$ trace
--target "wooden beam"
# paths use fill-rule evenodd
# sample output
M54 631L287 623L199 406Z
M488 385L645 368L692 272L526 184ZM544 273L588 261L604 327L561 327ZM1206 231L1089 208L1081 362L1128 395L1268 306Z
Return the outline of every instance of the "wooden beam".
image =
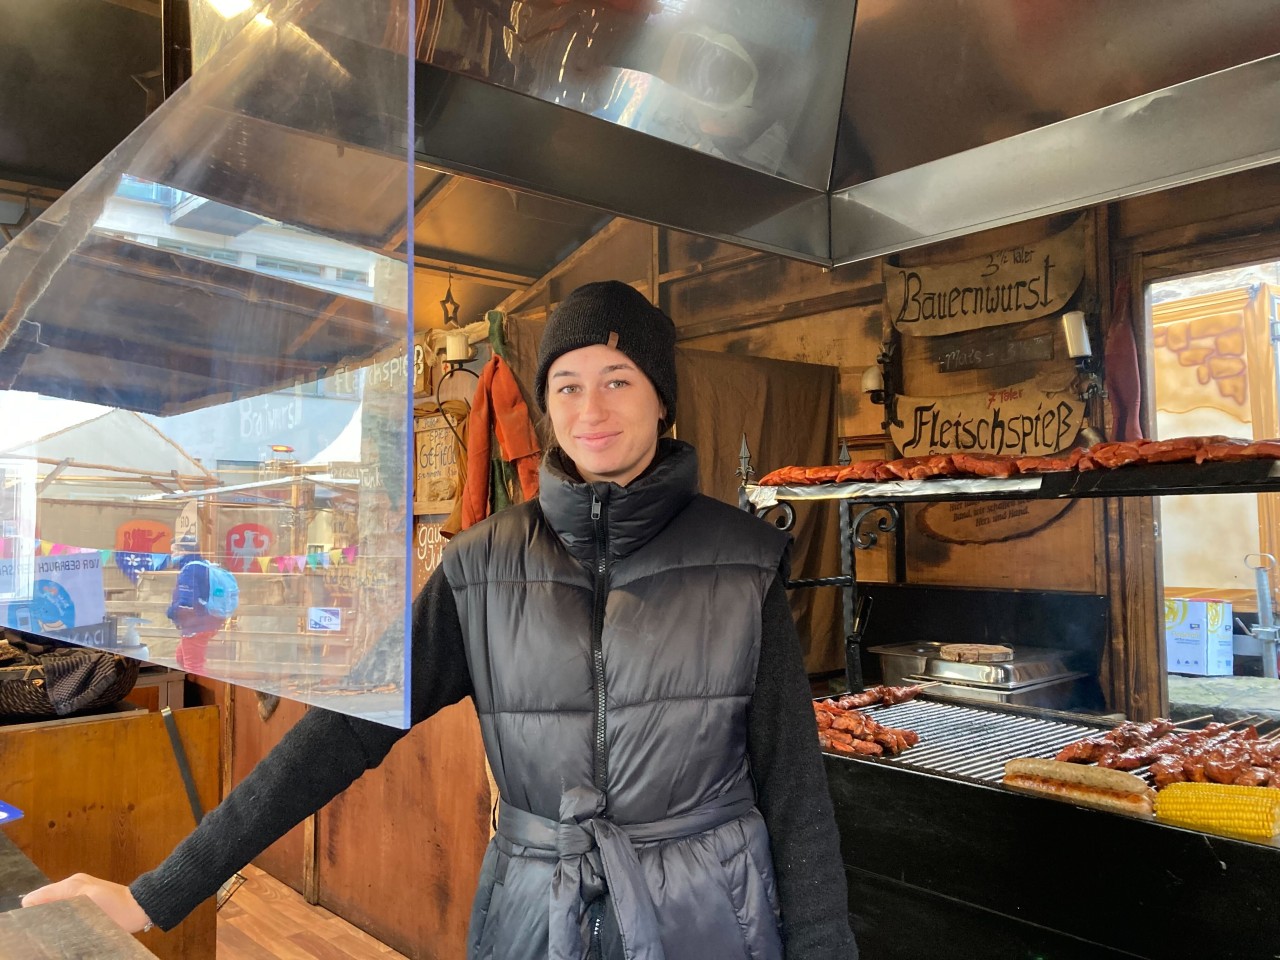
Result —
M660 275L662 246L662 228L653 225L650 229L651 238L650 253L649 288L649 300L660 307L661 279Z
M513 313L544 292L555 278L568 270L605 243L632 221L617 216L611 220L550 271L526 289L512 294L495 308L506 313Z
M68 458L64 458L37 486L37 494L42 494L49 485L53 483L72 461Z
M745 253L703 262L697 262L680 269L660 274L657 279L661 285L699 276L704 276L709 274L773 257L775 255L759 252Z
M461 181L457 177L446 175L416 199L414 207L413 224L415 228L423 223L433 210L439 206L457 187ZM407 221L407 217L390 236L382 249L388 252L402 250L408 238Z
M320 879L318 866L319 834L316 814L311 814L303 822L303 896L308 903L316 904L320 903Z
M867 286L776 305L748 313L682 326L677 323L677 341L683 341L720 333L731 332L813 314L817 314L881 303L884 295L884 284L872 284Z
M524 289L530 287L537 281L537 277L489 268L461 261L454 261L415 254L414 269L440 275L451 275L457 278L464 278L495 285Z
M22 459L33 460L38 463L55 465L58 472L67 467L83 469L90 469L132 474L140 478L153 479L159 477L170 479L170 474L157 474L145 471L111 465L87 463L70 458L58 459L38 457ZM194 482L207 484L211 480L216 484L216 478L210 475L205 477L193 476L185 476L186 480Z
M324 310L315 315L305 328L291 341L286 351L287 356L296 356L302 346L306 343L330 322L337 313L339 308L344 305L345 298L338 294Z

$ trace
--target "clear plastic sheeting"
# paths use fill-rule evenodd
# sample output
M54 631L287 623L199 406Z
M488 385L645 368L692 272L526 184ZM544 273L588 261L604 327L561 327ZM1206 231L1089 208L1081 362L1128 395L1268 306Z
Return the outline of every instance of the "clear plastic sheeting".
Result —
M191 80L43 216L0 252L0 626L96 647L398 726L407 726L411 395L411 153L410 42L415 30L408 0L323 0L303 4L192 0L198 66ZM332 135L354 126L358 145Z

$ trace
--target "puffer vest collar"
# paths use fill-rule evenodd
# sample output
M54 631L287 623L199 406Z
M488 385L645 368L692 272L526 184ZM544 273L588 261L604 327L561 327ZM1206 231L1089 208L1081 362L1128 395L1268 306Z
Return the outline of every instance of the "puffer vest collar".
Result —
M564 468L558 451L552 451L545 457L540 470L539 504L545 520L569 552L578 560L589 561L595 558L594 527L592 517L593 496L608 508L610 558L615 561L631 554L652 540L698 493L698 466L696 452L689 444L673 439L662 439L653 466L625 488L611 482L587 482L572 478Z

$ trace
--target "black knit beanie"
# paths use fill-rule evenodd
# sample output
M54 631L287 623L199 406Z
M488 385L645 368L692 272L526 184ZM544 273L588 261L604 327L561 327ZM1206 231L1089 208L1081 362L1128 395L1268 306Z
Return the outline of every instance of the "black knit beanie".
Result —
M606 281L586 284L573 290L550 315L541 340L535 390L537 404L545 413L548 370L557 357L576 349L599 344L611 345L629 357L650 380L666 409L665 426L674 422L676 411L675 327L671 319L632 287L619 281Z

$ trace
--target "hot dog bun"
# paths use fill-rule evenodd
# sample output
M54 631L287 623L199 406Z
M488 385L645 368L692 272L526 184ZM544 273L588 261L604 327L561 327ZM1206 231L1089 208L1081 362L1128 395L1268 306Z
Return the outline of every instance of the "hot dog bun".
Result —
M1014 789L1067 800L1079 804L1124 814L1151 817L1153 813L1154 790L1138 776L1123 771L1037 758L1018 758L1006 762L1003 784Z

